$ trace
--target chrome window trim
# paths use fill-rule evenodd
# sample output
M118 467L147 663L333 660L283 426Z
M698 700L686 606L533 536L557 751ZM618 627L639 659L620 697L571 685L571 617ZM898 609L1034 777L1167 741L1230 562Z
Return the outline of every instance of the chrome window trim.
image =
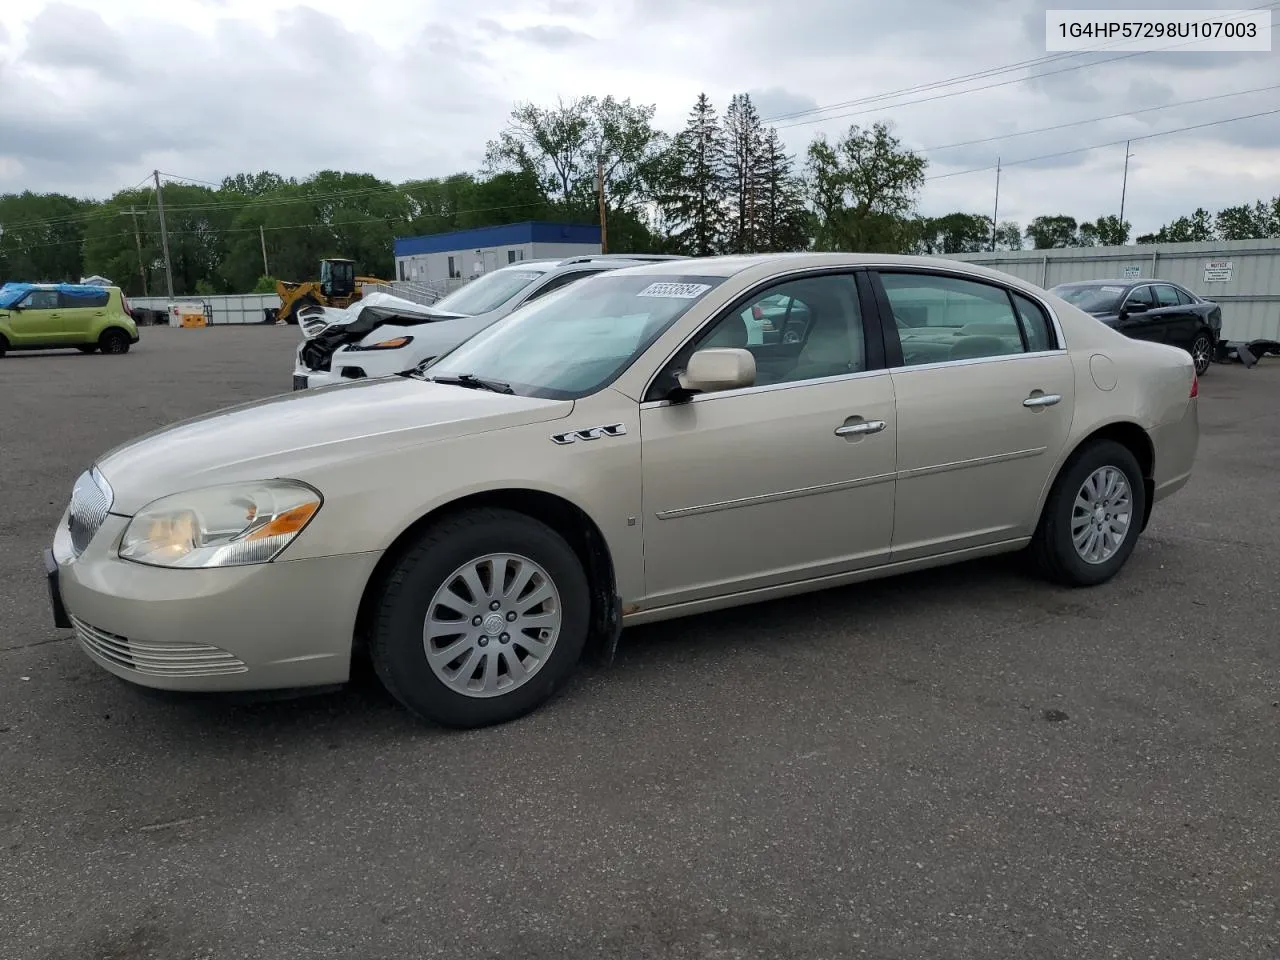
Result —
M964 366L1055 356L1063 356L1069 352L1064 349L1054 349L1041 351L1023 352L1012 354L1004 354L986 357L967 358L958 360L947 360L924 364L904 364L889 368L888 373L902 373L911 371L960 366Z
M641 410L673 406L682 406L724 398L735 397L856 380L880 376L888 376L891 371L887 368L878 368L873 370L862 371L826 377L759 385L715 392L695 394L686 401L676 402L667 399L641 402L640 406Z
M942 361L928 364L890 366L838 376L755 386L706 394L697 394L682 403L674 404L668 400L644 401L640 402L640 410L671 406L681 406L720 397L735 396L863 377L870 375L1062 355L1070 353L1064 332L1056 311L1042 296L1029 290L984 277L975 277L962 270L884 263L860 263L841 267L807 267L774 275L747 288L732 298L731 303L765 288L808 276L835 274L853 274L859 270L932 274L996 286L1008 292L1016 292L1030 300L1044 310L1050 321L1058 347L1053 349L995 356ZM647 395L653 384L674 357L706 328L727 316L726 305L720 308L691 334L679 343L662 361L646 381L640 395Z

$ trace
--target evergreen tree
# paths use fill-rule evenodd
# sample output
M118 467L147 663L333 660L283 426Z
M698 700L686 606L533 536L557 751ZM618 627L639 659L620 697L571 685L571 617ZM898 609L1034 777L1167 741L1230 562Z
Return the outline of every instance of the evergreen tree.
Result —
M702 92L694 106L684 129L676 137L667 159L658 200L664 219L670 226L669 236L675 248L695 256L708 256L719 252L725 235L727 182L725 137L714 107L707 95Z
M809 218L804 203L803 182L794 174L794 158L787 154L775 127L769 128L764 139L762 159L763 178L762 185L762 211L757 249L769 252L785 252L806 249L809 244Z
M733 96L725 117L729 175L728 198L730 221L727 247L733 252L748 253L758 251L765 178L765 132L758 112L748 93Z

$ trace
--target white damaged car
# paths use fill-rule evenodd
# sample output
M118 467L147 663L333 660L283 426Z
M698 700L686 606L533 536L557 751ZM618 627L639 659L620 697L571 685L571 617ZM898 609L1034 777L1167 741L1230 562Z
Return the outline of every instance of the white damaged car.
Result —
M381 292L369 294L345 309L309 307L299 313L299 325L304 338L296 351L293 390L411 372L449 351L523 305L579 280L606 271L655 261L687 259L668 255L623 254L619 255L588 255L559 260L523 261L486 274L429 306Z

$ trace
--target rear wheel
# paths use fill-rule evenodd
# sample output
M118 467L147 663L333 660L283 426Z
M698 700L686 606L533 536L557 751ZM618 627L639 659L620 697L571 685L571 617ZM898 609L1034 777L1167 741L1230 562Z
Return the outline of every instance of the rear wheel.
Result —
M1134 549L1145 514L1146 493L1141 469L1134 454L1126 447L1112 440L1097 440L1077 453L1058 477L1048 497L1030 551L1042 573L1050 579L1069 586L1091 586L1106 582L1120 570Z
M1193 359L1197 375L1204 375L1211 365L1213 349L1211 338L1204 332L1198 334L1192 343L1189 351Z
M376 673L393 697L418 716L450 727L476 727L509 721L529 712L549 698L574 669L586 641L590 619L590 595L586 576L575 552L554 530L525 515L500 508L464 512L427 530L390 571L377 608L370 650Z
M113 327L104 331L99 338L98 346L104 354L123 354L128 352L130 348L130 338L124 331Z

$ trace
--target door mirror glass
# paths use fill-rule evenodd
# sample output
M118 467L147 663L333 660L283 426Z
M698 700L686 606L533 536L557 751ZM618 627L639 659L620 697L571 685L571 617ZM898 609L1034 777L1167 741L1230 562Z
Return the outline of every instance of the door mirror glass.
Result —
M755 356L748 350L740 348L709 348L696 351L690 358L685 370L678 376L679 386L685 390L705 393L742 388L754 385L756 376Z

